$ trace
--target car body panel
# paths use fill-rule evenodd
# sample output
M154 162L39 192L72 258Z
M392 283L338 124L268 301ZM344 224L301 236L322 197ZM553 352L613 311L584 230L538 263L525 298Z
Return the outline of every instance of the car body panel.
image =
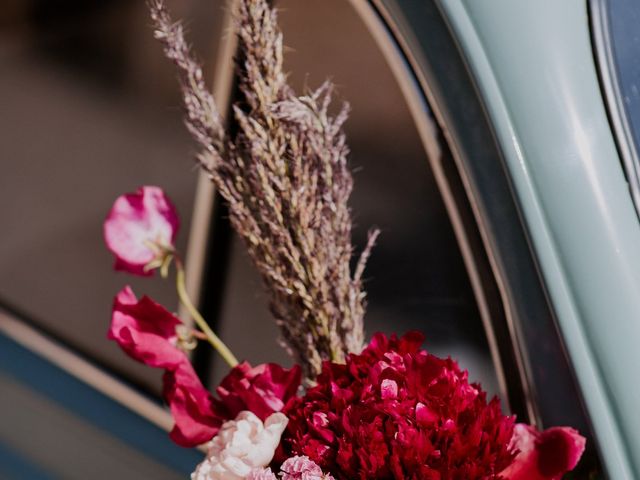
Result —
M505 0L442 0L440 5L457 37L475 78L502 151L541 272L594 426L604 462L610 478L621 479L640 478L640 388L629 367L640 364L640 323L637 319L640 296L640 227L608 120L600 89L591 43L586 3L578 0L565 1L543 0L532 2Z

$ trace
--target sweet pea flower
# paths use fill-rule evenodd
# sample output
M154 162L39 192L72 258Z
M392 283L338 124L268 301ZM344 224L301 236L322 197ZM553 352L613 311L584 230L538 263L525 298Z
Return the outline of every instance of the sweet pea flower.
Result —
M176 329L182 325L181 321L161 306L146 296L138 300L130 287L125 287L115 298L113 306L111 326L108 333L108 338L116 341L125 352L134 359L151 367L164 369L163 384L163 395L172 413L175 423L169 437L180 446L191 447L205 443L214 436L225 419L223 409L203 386L184 351L180 349Z
M586 439L575 430L568 427L553 427L541 432L531 426L524 424L515 424L511 445L519 451L512 464L501 473L501 477L510 480L560 480L564 474L574 469L580 459L585 448Z
M134 359L151 367L164 369L163 384L163 395L173 415L175 425L170 434L171 439L180 446L191 447L205 443L216 435L224 421L234 419L243 410L255 411L259 419L263 421L273 413L280 411L289 400L294 397L300 384L300 368L285 369L275 364L267 364L251 367L246 361L233 368L223 380L218 391L219 399L214 398L203 386L184 351L180 347L180 339L177 331L182 325L179 319L148 297L137 299L131 288L125 287L114 299L111 325L107 337L115 340L126 353Z
M169 369L174 369L186 359L185 354L177 346L178 340L176 329L181 325L181 321L156 302L145 296L138 300L130 287L126 287L118 293L113 303L112 320L108 334L108 338L116 341L125 352L134 359L151 367Z
M269 416L264 423L250 411L243 411L233 420L225 422L219 432L210 443L207 458L199 465L191 476L192 480L243 480L252 475L255 470L265 468L272 460L288 421L287 417L281 413L275 413Z
M117 198L106 219L103 226L105 242L108 248L115 256L114 269L142 276L152 275L152 269L161 266L169 253L173 251L175 239L179 226L179 219L175 208L169 199L159 187L151 186L142 186L136 192L123 195Z
M173 370L167 370L163 377L163 395L169 407L175 423L169 435L172 441L183 447L193 447L204 444L216 435L226 418L219 404L203 386L188 359Z

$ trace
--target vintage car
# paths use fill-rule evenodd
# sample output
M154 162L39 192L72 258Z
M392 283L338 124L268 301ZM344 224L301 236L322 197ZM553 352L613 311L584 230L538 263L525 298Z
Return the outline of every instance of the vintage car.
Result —
M574 478L640 479L640 374L633 371L640 361L640 0L350 0L351 7L379 49L400 91L428 163L419 167L430 171L459 264L484 339L495 392L501 396L506 409L539 426L573 425L588 437L588 449ZM0 373L2 416L0 430L0 476L11 478L51 478L100 467L120 478L177 478L191 471L201 453L174 447L165 437L171 421L152 393L118 369L34 321L27 310L0 285L4 308L0 316ZM195 202L188 254L191 288L205 311L214 316L223 308L222 287L230 281L223 273L231 242L223 211L210 188L200 181ZM217 54L216 93L221 103L233 96L233 38L228 36ZM210 375L211 361L199 352L194 357L202 375ZM51 443L48 453L28 442L29 431ZM75 466L63 458L95 441ZM427 236L412 236L416 249L433 248ZM262 342L259 329L247 340L249 352ZM63 442L53 433L70 429ZM464 325L449 335L464 335ZM379 272L392 267L392 262L379 266Z

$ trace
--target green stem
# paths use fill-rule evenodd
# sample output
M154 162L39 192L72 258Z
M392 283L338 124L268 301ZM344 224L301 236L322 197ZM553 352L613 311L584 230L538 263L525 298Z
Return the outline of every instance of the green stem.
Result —
M231 368L237 366L239 362L230 350L214 332L210 328L206 321L192 303L186 289L184 268L178 258L176 261L176 282L177 292L180 300L200 329L205 334L208 341L213 347L223 358L227 362Z

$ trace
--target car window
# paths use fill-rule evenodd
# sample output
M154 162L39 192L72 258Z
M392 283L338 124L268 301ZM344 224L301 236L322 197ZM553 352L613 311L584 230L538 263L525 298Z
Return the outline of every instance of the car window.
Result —
M145 183L163 186L176 203L182 215L181 247L186 246L197 173L192 167L190 140L182 125L180 101L172 68L152 38L144 2L102 1L50 1L27 0L0 4L0 95L2 107L0 118L0 225L0 302L101 364L114 368L149 391L159 392L160 373L133 363L106 336L112 298L123 285L130 282L138 294L148 293L172 309L176 304L171 283L151 282L111 271L112 260L102 241L102 222L114 198ZM193 19L190 23L193 37L203 55L212 56L215 49L211 28L215 28L220 4L212 6L207 1L183 1L178 12Z
M74 479L97 478L151 478L168 480L185 478L202 456L199 452L178 447L167 436L164 426L152 421L155 412L165 413L159 407L141 397L137 399L143 405L144 415L134 412L107 391L94 388L99 382L105 385L104 374L88 363L73 356L15 319L0 313L0 407L3 413L0 423L0 478L9 480L14 479L45 480L56 478Z
M286 60L293 82L298 90L316 87L328 77L337 84L336 103L347 100L353 109L346 127L355 182L351 205L355 222L355 244L362 249L368 228L378 226L382 232L365 274L368 303L365 327L369 335L377 331L404 333L410 330L421 330L426 336L426 348L436 354L458 358L473 380L481 382L491 394L498 392L497 382L482 324L454 234L425 152L402 94L385 60L363 22L347 2L336 0L303 3L283 0L279 2L285 38L289 49ZM230 241L230 255L225 293L219 308L219 328L237 354L254 362L273 360L289 361L277 343L277 331L269 315L266 298L261 289L260 281L245 255L243 246L235 238ZM225 365L218 361L212 379L214 384L225 372Z
M640 17L640 3L633 0L593 0L591 4L593 35L600 71L602 84L612 125L616 135L618 145L636 207L640 210L640 158L638 154L640 147L640 34L637 28Z

